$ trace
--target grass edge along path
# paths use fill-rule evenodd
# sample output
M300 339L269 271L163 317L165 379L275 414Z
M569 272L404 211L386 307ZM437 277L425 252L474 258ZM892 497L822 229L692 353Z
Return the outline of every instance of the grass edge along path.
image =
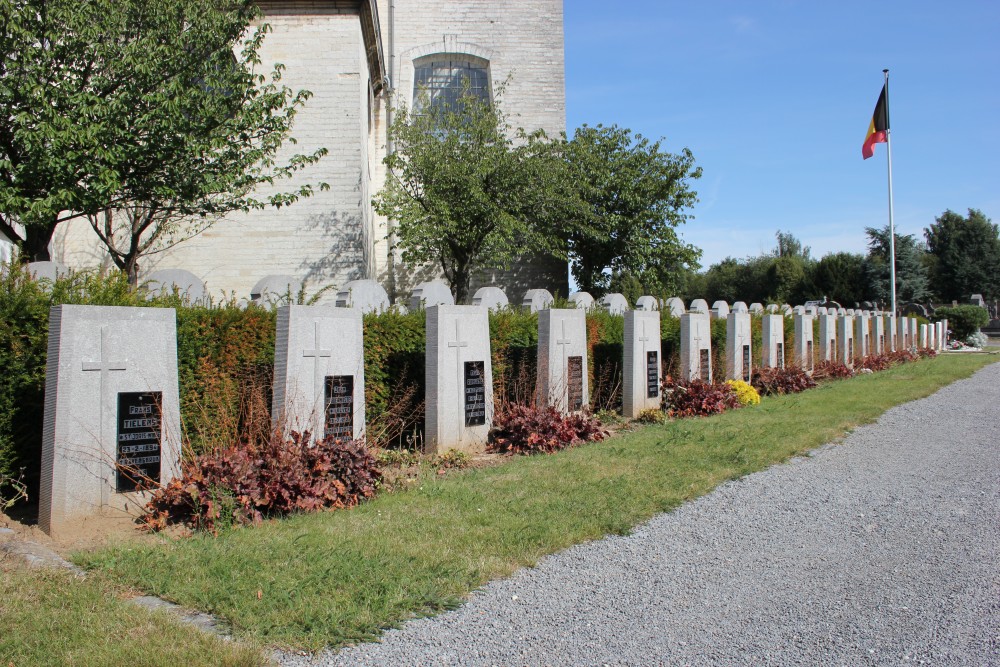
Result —
M30 568L11 557L0 555L0 665L19 667L30 665L36 667L72 665L76 667L104 667L112 665L170 664L190 666L250 667L265 663L263 653L252 646L230 643L178 622L164 612L151 612L122 600L107 583L77 577L65 570L49 568Z
M349 511L297 516L255 528L233 530L216 538L201 536L146 545L122 545L76 556L77 563L101 570L113 580L225 618L238 634L275 645L313 650L367 640L411 617L430 614L456 606L472 590L571 545L613 534L622 534L655 515L708 492L721 483L751 473L838 439L858 425L876 420L887 408L926 396L996 360L986 355L944 355L876 373L823 384L800 394L765 398L760 405L702 419L687 419L649 427L550 456L519 457L497 467L464 471L442 478L425 478L408 491L388 494Z

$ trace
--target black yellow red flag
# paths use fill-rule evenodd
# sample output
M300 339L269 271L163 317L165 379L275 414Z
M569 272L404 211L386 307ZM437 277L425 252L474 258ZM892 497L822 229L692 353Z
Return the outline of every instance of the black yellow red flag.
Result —
M877 102L869 128L864 142L862 148L863 159L867 159L873 156L876 143L885 143L888 139L889 123L887 101L887 92L886 85L884 85Z

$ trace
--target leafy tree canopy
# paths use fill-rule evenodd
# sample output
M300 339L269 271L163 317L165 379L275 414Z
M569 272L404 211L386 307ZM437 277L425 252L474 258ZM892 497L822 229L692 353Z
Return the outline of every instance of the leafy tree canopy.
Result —
M903 235L895 234L896 288L897 305L908 302L921 303L929 301L931 296L926 268L920 257L927 251L912 235ZM890 232L888 225L883 229L865 228L868 239L869 253L865 266L865 272L870 293L880 304L891 307Z
M997 226L978 209L969 209L967 217L947 210L924 231L928 250L935 259L933 270L934 289L943 301L967 301L972 294L979 293L988 299L1000 298L1000 233Z
M289 136L293 116L309 95L280 86L280 66L268 74L259 73L258 51L267 27L250 28L259 13L253 0L6 0L0 4L0 212L0 229L16 240L21 236L13 225L22 224L27 258L48 259L48 243L57 224L74 217L89 216L118 265L153 248L142 241L164 222L161 238L177 237L179 220L216 217L229 211L285 205L311 193L312 187L303 185L258 198L254 193L259 185L272 185L322 157L324 150L278 158L278 151ZM107 221L118 208L136 213L123 228ZM146 217L149 225L136 227L133 221Z
M702 251L680 239L675 229L691 217L686 211L698 200L689 182L700 177L702 172L688 148L674 155L662 149L662 140L653 142L624 128L583 125L564 146L573 184L585 206L565 221L569 234L569 255L572 274L580 289L598 295L607 291L614 277L628 275L639 281L647 293L665 295L680 288L687 270L696 267Z
M566 240L554 232L556 222L566 218L577 204L557 142L550 142L543 133L513 129L501 107L502 85L493 104L466 91L456 105L425 105L421 113L413 113L405 107L396 108L389 132L395 150L384 159L388 169L386 185L374 198L375 210L395 221L395 236L405 262L412 264L437 264L448 281L457 303L467 303L472 272L480 268L505 268L529 252L566 258Z

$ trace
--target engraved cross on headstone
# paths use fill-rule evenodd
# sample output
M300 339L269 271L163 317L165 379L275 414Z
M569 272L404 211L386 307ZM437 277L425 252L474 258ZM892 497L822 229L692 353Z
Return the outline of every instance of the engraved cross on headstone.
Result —
M100 422L99 435L102 448L105 441L105 406L110 399L106 394L107 382L111 371L117 371L122 372L128 370L128 361L108 361L108 326L101 326L100 358L96 361L82 361L82 372L100 372L100 381L99 396L100 411L99 418ZM107 503L109 492L108 473L106 469L102 475L103 481L101 494L103 503Z
M469 342L461 339L459 318L455 318L455 329L456 331L455 340L447 343L447 347L455 349L456 353L456 370L458 378L458 382L457 386L462 396L462 404L464 407L465 393L465 386L462 362L462 354L461 349L469 346ZM460 426L458 428L458 436L457 440L461 442L464 429Z
M566 319L561 317L562 338L557 338L555 342L557 346L562 346L561 355L563 363L563 382L565 386L567 398L567 404L568 406L569 386L568 363L568 347L573 341L567 336L566 329Z
M323 391L322 379L321 375L322 371L320 359L332 357L333 350L328 349L321 349L321 340L320 321L314 321L314 349L308 349L303 351L303 357L314 359L314 381L312 399L314 402L317 396L321 395Z

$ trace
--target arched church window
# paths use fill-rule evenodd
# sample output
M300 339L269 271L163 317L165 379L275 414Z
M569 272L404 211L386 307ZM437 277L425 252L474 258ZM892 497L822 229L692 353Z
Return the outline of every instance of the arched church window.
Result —
M423 58L414 62L415 71L413 97L413 107L418 113L429 106L435 107L454 108L466 91L473 96L486 102L491 101L489 78L489 64L486 60L470 56L440 54Z

